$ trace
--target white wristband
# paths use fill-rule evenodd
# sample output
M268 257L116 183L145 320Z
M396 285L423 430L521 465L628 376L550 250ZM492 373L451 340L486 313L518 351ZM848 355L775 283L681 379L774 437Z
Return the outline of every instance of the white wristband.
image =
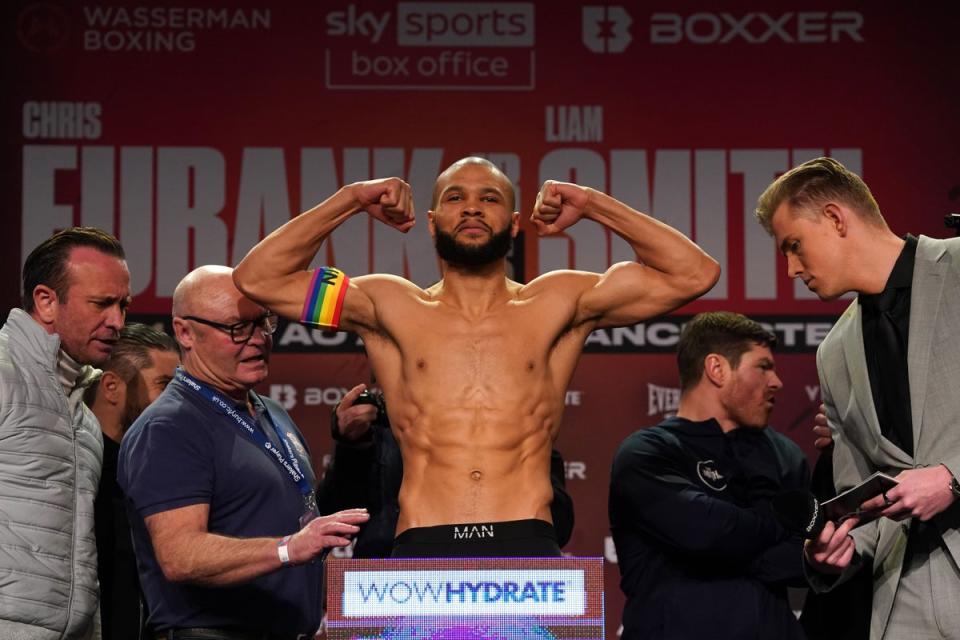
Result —
M282 566L286 566L290 564L290 559L288 547L288 543L291 536L287 536L278 541L277 546L277 553Z

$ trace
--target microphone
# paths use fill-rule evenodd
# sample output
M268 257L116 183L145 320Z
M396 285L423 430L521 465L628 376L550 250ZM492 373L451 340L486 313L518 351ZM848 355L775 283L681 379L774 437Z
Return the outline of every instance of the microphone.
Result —
M773 497L771 501L772 508L777 518L785 529L791 533L798 535L806 539L813 539L817 538L827 521L817 498L809 492L801 490L790 490L781 492Z

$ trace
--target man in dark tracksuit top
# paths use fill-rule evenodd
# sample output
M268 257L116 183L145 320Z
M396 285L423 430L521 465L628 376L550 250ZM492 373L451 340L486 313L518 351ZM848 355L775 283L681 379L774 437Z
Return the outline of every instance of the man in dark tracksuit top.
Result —
M770 350L776 339L758 324L738 314L721 312L700 314L685 326L678 348L682 392L678 416L629 436L618 450L613 464L609 508L613 535L627 601L623 615L623 639L792 639L805 637L787 601L787 585L803 586L801 539L788 533L778 522L770 506L772 497L783 490L807 489L810 475L804 454L795 443L767 427L775 393L781 388Z

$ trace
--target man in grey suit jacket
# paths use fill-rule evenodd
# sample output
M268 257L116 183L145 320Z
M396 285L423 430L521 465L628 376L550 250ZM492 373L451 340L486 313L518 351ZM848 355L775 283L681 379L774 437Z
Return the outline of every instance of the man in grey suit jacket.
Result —
M807 542L805 556L810 584L816 591L827 591L865 564L873 570L874 592L871 638L960 638L960 423L960 344L954 335L960 320L960 239L942 240L897 236L888 228L870 191L860 178L834 160L820 157L796 167L776 180L760 197L756 215L787 260L789 276L802 278L809 289L827 301L853 290L859 294L817 350L817 364L828 420L835 437L834 470L838 492L853 486L878 470L897 477L900 485L865 503L862 508L882 517L856 528L857 520L827 524L817 539Z

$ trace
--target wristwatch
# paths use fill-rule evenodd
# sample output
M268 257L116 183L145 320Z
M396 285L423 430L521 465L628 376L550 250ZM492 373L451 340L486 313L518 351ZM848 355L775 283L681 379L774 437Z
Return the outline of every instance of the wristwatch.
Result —
M950 484L950 489L953 494L956 498L960 499L960 482L956 477L952 477Z

